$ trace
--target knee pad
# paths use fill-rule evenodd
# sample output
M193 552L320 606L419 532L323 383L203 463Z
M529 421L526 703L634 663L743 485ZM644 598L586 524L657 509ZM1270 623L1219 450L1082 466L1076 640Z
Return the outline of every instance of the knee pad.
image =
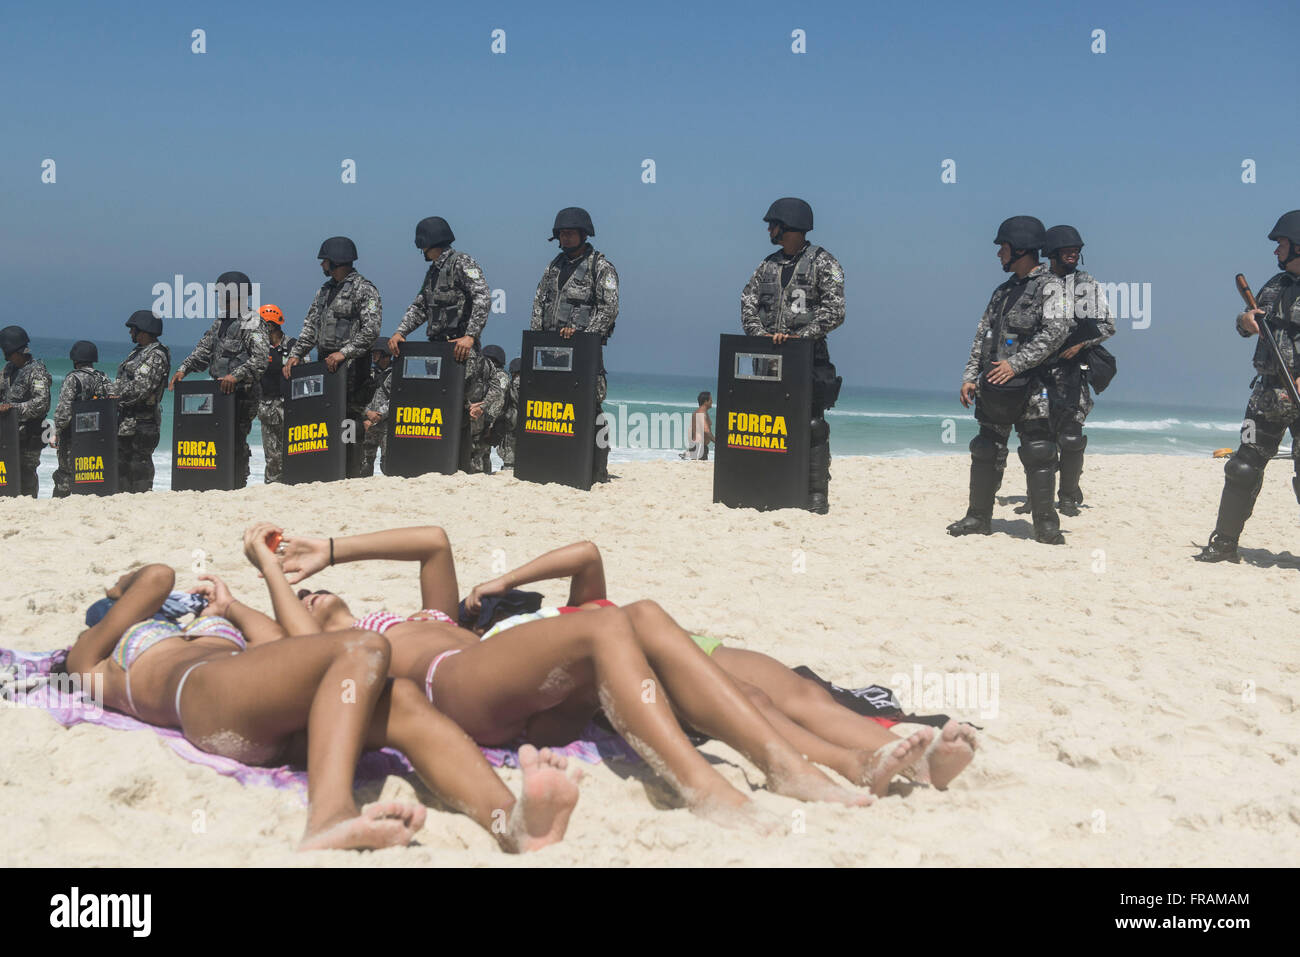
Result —
M1245 489L1253 489L1263 473L1263 465L1259 453L1249 446L1244 446L1229 458L1224 467L1225 479L1230 484Z
M823 418L816 418L811 421L811 429L810 433L812 445L819 445L828 442L829 438L829 426Z
M1086 449L1087 443L1087 436L1083 435L1081 431L1071 431L1062 434L1059 438L1059 447L1062 452L1082 452Z
M977 462L995 462L1000 460L1002 464L1005 464L1006 449L981 432L970 441L969 448L973 460Z
M1058 452L1056 443L1048 439L1042 438L1027 440L1022 440L1018 450L1018 454L1026 470L1032 470L1055 467L1058 461Z

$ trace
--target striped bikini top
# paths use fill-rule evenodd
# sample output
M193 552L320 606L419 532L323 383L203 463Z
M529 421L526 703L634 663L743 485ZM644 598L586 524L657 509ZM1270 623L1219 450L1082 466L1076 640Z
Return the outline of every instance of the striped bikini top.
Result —
M237 627L226 618L219 616L201 616L184 628L172 622L153 619L135 624L126 630L116 646L111 657L126 671L145 652L162 641L177 637L189 640L206 636L223 638L237 645L242 652L247 646L245 638Z
M355 620L352 627L359 630L369 630L383 635L392 627L397 624L408 621L426 620L455 625L457 624L453 619L443 612L437 609L424 609L405 618L386 611L373 612Z

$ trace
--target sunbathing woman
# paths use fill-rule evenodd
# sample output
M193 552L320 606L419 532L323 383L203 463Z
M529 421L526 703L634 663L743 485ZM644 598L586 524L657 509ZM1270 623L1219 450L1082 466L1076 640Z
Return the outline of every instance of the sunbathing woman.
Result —
M490 830L506 850L529 850L561 839L577 795L576 785L566 777L562 757L520 752L524 773L523 797L517 802L461 729L430 706L416 683L386 680L390 651L387 640L371 631L349 630L312 638L288 637L275 621L235 600L220 579L202 575L207 608L188 628L150 619L170 593L176 576L168 566L151 564L123 576L106 594L116 601L101 621L80 634L65 663L68 673L103 676L105 705L159 726L178 728L199 749L252 764L275 762L299 732L306 731L309 809L302 849L363 849L408 844L424 824L425 807L396 802L373 803L357 810L352 789L355 767L363 748L394 747L402 751L434 793ZM271 526L257 526L245 534L245 554L264 575L272 594L293 595L264 539Z
M951 719L940 731L924 727L903 740L875 721L838 704L828 692L771 657L758 652L725 647L718 640L690 634L690 642L670 630L641 627L643 617L654 613L645 607L629 606L628 612L652 667L659 670L665 656L697 654L702 651L735 680L779 733L811 760L832 768L856 784L870 787L875 794L884 795L894 774L906 772L921 782L943 789L972 761L976 738L971 727ZM555 549L514 570L474 588L464 602L465 613L477 615L486 596L498 596L529 583L553 579L571 578L568 606L594 607L606 599L605 573L599 549L589 541ZM590 719L589 700L565 709L568 719L529 739L540 742L567 740Z
M339 596L329 592L300 593L301 603L275 601L275 613L290 635L353 627L370 627L386 635L393 647L392 675L422 679L431 701L482 745L502 745L519 739L534 718L577 694L593 694L618 732L677 792L694 812L727 823L754 823L769 829L775 822L756 819L749 799L726 781L690 743L673 713L673 705L695 726L737 749L765 772L770 790L804 800L825 800L861 806L873 798L839 787L779 736L724 672L703 656L678 668L676 662L652 671L623 610L610 607L527 622L485 642L456 624L457 582L449 541L440 527L399 529L327 540L285 536L282 564L294 584L331 565L373 559L419 561L423 611L406 618L380 612L358 620ZM668 627L647 617L644 627Z

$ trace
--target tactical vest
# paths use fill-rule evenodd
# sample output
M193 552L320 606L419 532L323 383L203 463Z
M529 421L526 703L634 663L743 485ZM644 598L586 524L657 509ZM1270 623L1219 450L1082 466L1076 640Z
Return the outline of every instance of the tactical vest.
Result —
M454 250L439 269L435 273L435 265L431 265L427 273L424 288L428 339L439 340L463 337L472 311L472 300L453 280L454 266L465 255Z
M4 388L0 390L0 397L4 397L4 401L15 404L25 402L33 398L33 384L42 372L48 377L48 371L41 360L31 357L21 369L15 368L12 363L6 364L4 371ZM39 443L44 417L38 416L34 418L20 420L18 426L20 446L28 447Z
M316 346L319 352L323 356L338 350L347 343L353 332L360 324L360 298L356 287L363 278L360 273L353 271L339 284L332 299L328 298L323 310Z
M995 294L997 304L981 346L982 369L987 369L995 362L1011 359L1039 329L1044 319L1040 301L1041 276L1029 276L1022 284L1013 279L1001 284Z
M759 321L765 331L782 333L797 332L809 324L820 301L812 275L814 260L823 249L819 245L809 245L800 255L788 285L783 289L781 283L783 253L775 253L763 260L758 279L758 295L757 312Z
M282 371L284 362L288 357L296 342L296 338L285 336L279 346L272 345L268 354L268 365L261 377L261 391L263 398L270 399L279 398L287 387L287 380L283 379Z
M106 396L110 381L106 375L98 370L75 368L66 376L65 383L70 381L73 385L72 401L76 401Z
M567 327L573 327L580 331L585 330L597 304L597 266L604 257L594 250L580 261L564 285L560 287L560 267L564 257L563 252L552 262L555 267L543 306L543 329L552 331Z
M169 349L160 342L155 342L143 347L136 347L120 365L117 371L117 378L135 378L144 362L151 355L153 350L161 350L165 357L165 370L152 390L136 403L129 405L122 403L119 410L119 419L130 418L161 423L160 405L168 383L168 372L171 367L171 357Z
M1256 304L1265 311L1265 318L1272 328L1275 340L1288 367L1296 372L1297 357L1300 352L1297 342L1300 337L1300 295L1289 304L1288 315L1282 315L1283 298L1289 284L1286 274L1277 274L1261 289ZM1262 375L1276 378L1279 374L1271 351L1262 340L1257 342L1253 358L1253 367Z
M212 378L219 379L229 374L249 360L251 354L243 334L243 326L245 319L237 317L220 320L217 338L213 345L213 355L209 365L209 371Z

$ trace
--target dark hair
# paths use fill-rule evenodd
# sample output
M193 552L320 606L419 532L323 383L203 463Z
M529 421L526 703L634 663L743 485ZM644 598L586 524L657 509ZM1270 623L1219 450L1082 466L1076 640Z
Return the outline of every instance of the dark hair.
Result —
M708 391L704 391L698 394L697 400L698 404L702 405L711 399L711 393Z

